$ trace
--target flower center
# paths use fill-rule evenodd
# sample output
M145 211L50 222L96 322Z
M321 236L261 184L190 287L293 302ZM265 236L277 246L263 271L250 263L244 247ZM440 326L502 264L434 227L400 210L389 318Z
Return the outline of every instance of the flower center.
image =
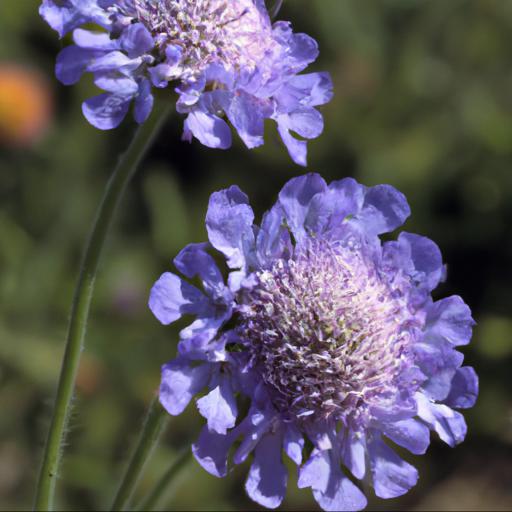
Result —
M316 419L335 417L346 421L357 420L375 401L394 393L393 380L409 359L407 355L410 337L406 322L408 315L401 301L393 297L389 287L378 274L374 265L363 256L360 250L317 240L311 242L288 261L280 260L269 270L260 271L257 276L258 283L248 294L241 310L243 337L249 341L253 365L270 388L274 404L281 412L297 418L314 415Z
M272 41L270 26L252 0L133 0L138 19L147 27L156 39L160 49L170 44L180 47L182 54L181 65L199 72L211 63L218 62L225 65L228 69L244 67L254 67L261 59Z

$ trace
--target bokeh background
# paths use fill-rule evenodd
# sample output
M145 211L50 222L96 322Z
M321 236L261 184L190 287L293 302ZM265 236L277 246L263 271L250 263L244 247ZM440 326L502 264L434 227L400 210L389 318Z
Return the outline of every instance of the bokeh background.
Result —
M436 292L437 297L458 293L471 305L477 323L472 344L464 350L468 364L475 366L482 382L477 406L465 414L470 428L466 441L454 450L434 439L427 456L409 458L420 468L420 484L405 497L388 501L371 499L370 510L512 510L512 394L512 1L502 0L286 0L279 16L320 41L321 56L311 69L331 71L335 86L335 99L323 109L326 125L325 135L310 144L309 166L329 180L351 176L368 185L389 183L405 192L414 212L404 228L430 237L440 245L448 266L448 280ZM60 365L68 312L83 243L104 186L119 153L126 147L135 128L129 121L113 132L101 133L85 123L79 103L94 92L87 79L69 89L54 80L53 63L61 43L37 15L38 0L0 0L0 508L4 510L29 509ZM210 192L235 183L248 193L258 215L272 204L281 186L290 178L305 171L292 163L269 123L265 147L249 152L238 142L227 153L180 141L182 121L176 114L168 122L124 200L100 271L59 488L59 507L76 510L103 509L109 505L147 405L159 381L159 366L175 355L177 328L161 327L145 306L149 289L184 244L205 240L204 217ZM244 495L243 484L248 465L237 468L226 480L216 480L192 462L182 473L162 507L180 510L258 510ZM150 489L178 451L198 433L202 421L192 405L183 416L172 420L164 441L155 454L137 495L139 499ZM293 471L284 510L316 510L309 491L297 491Z

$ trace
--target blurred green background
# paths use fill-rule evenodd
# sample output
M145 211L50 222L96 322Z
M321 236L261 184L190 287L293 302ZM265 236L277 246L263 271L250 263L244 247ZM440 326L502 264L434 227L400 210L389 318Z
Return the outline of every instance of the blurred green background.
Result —
M409 458L420 470L420 483L405 497L387 501L371 499L370 510L512 510L512 168L512 0L286 0L279 18L292 20L295 30L307 32L320 42L321 57L310 69L331 71L335 86L335 99L323 108L326 124L325 135L310 144L309 167L329 180L352 176L367 185L389 183L406 193L413 212L404 229L428 236L438 243L448 264L448 280L436 292L437 297L458 293L471 305L477 323L472 344L463 351L480 376L481 392L477 406L466 413L469 429L466 442L452 450L435 438L426 456ZM0 506L1 510L29 509L60 365L68 312L83 243L105 183L120 151L127 146L134 128L131 120L115 131L102 133L89 126L81 116L80 102L94 92L88 79L69 89L54 80L53 64L61 43L39 17L37 0L0 0L0 76L32 73L0 93ZM150 286L185 244L205 240L204 217L210 192L235 183L248 193L258 215L271 205L284 182L304 171L292 163L269 123L265 147L249 152L238 140L227 153L180 141L182 121L177 114L170 119L125 198L104 258L97 286L59 488L59 507L72 510L104 509L109 505L145 409L159 381L159 366L175 355L177 328L161 327L145 306ZM244 495L243 484L248 466L238 467L226 480L216 480L191 462L170 495L164 508L182 510L258 510ZM202 422L193 405L182 416L172 420L164 442L153 459L137 496L142 497L168 465L180 447L195 437ZM293 470L284 510L310 510L316 508L309 491L298 491Z

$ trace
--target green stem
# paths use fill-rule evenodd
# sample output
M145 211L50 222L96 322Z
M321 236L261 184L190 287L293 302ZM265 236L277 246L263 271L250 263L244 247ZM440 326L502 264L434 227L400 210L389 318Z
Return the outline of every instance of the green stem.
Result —
M66 346L57 391L54 409L37 486L34 506L35 510L44 511L53 510L56 480L57 480L62 448L69 419L73 393L82 350L94 285L102 250L116 210L125 189L152 143L169 111L169 106L157 104L149 119L139 127L127 151L121 158L107 185L102 201L97 212L94 225L84 253L79 276L73 300L66 341Z
M175 483L174 479L191 460L191 451L189 447L181 450L171 464L167 470L162 476L153 490L140 504L137 508L137 510L146 511L156 510L165 494L170 491L172 484Z
M143 427L134 452L132 456L114 501L111 510L114 511L121 511L126 510L135 487L142 473L145 464L157 443L159 438L167 423L169 418L168 414L159 403L158 396L155 396L151 403L146 416Z

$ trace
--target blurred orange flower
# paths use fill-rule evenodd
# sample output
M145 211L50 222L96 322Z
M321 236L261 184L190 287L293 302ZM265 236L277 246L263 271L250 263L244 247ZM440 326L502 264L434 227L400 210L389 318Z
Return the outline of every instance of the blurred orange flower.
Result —
M21 147L29 146L41 138L48 126L53 113L53 102L51 92L43 76L35 70L28 67L6 63L0 63L0 144Z

